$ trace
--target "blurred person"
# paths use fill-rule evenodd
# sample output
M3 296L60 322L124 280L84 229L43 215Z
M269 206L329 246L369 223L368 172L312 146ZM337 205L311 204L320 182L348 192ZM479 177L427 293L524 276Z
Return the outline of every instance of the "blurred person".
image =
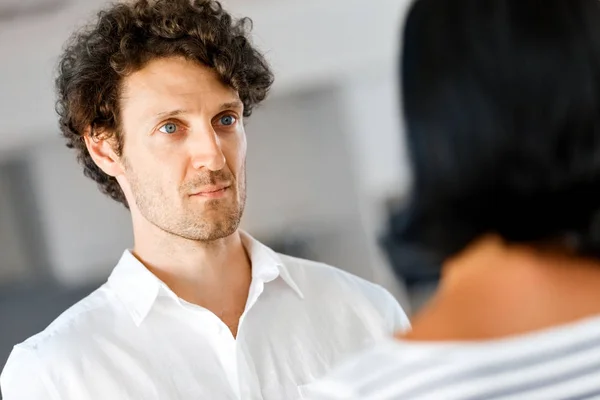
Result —
M395 238L436 254L443 264L440 287L427 306L412 320L413 330L379 345L336 369L327 379L314 384L311 399L429 399L444 400L487 399L600 399L600 1L588 0L418 0L411 6L403 36L402 80L404 116L415 182L405 221L393 227Z
M265 60L249 41L249 19L234 20L215 0L141 0L112 5L100 13L96 22L72 36L60 60L57 82L59 122L68 146L75 149L87 175L98 183L101 191L130 209L135 241L132 251L127 249L105 285L65 312L45 330L14 348L0 380L5 400L48 399L287 399L300 399L302 386L325 374L335 363L382 337L408 326L407 318L396 301L383 288L326 265L277 254L238 229L246 198L246 137L243 122L266 96L274 78Z

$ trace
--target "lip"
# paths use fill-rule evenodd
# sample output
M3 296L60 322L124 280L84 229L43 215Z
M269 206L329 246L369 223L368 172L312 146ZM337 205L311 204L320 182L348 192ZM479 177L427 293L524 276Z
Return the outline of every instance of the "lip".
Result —
M216 198L223 196L226 191L230 188L230 185L212 185L204 187L199 191L192 194L191 196L196 197Z

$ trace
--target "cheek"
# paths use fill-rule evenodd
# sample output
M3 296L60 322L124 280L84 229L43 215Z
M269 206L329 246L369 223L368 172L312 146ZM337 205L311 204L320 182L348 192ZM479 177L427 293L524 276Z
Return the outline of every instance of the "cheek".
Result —
M146 153L133 159L129 157L126 161L127 165L126 178L133 190L139 192L167 193L178 189L185 174L185 169L178 169L174 164L164 163L160 159L153 157Z
M238 175L244 167L246 157L247 147L246 135L243 131L234 139L236 140L227 141L222 148L224 154L228 165L231 170L234 174Z
M244 164L246 158L247 148L247 141L245 132L242 128L242 131L240 137L238 152L238 156L241 164Z
M181 142L177 142L165 140L151 140L154 138L148 138L146 142L141 143L138 149L138 156L137 160L139 164L138 171L141 167L141 173L159 182L172 181L181 181L186 175L190 162L189 154Z

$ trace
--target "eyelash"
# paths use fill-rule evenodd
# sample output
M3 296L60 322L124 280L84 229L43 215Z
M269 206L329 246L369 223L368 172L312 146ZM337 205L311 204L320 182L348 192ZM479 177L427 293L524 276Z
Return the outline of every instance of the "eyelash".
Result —
M160 124L156 131L158 131L165 134L166 135L174 135L179 134L181 130L185 130L185 124L179 121L175 120L169 120ZM177 129L175 132L171 133L161 131L162 128L170 124L171 124L175 125Z
M157 131L169 136L175 135L182 132L179 131L184 131L187 127L183 122L176 120L169 120L162 123L158 126ZM225 117L230 117L235 121L230 125L221 125L222 127L227 128L232 128L238 125L239 119L237 115L233 113L225 113L227 114L222 114L216 118L216 121L219 122ZM171 133L161 131L162 128L170 124L176 125L177 129L175 132Z
M234 120L232 124L230 125L222 125L223 127L228 128L232 128L236 126L239 120L239 119L236 114L230 113L224 113L226 114L222 114L215 119L219 122L224 118L226 117L230 117Z

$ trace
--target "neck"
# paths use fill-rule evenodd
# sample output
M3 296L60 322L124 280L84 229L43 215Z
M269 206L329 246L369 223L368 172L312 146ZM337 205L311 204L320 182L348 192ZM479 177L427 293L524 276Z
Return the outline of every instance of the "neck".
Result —
M220 317L224 309L239 308L239 303L245 303L251 279L251 264L238 231L229 236L210 242L188 240L165 232L155 227L141 227L134 230L135 243L133 253L150 271L168 286L179 297L189 302L209 309Z
M600 262L525 246L509 245L494 237L485 237L446 264L438 292L426 307L414 318L412 331L401 338L411 340L434 340L449 341L494 339L536 331L574 322L583 318L600 315Z

